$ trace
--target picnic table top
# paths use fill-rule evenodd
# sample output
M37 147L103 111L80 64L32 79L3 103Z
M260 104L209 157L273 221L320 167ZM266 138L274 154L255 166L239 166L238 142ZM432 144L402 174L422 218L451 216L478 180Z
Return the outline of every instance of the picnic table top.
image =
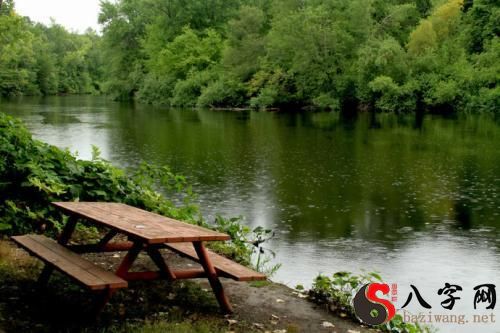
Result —
M96 223L119 231L133 237L138 238L150 244L203 241L216 241L231 240L229 235L210 230L199 226L193 225L120 203L90 202L53 202L52 204L67 213L85 218Z

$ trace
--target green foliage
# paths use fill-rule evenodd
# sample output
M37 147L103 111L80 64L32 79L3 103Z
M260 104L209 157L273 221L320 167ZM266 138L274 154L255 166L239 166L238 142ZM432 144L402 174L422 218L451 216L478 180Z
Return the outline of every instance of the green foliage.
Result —
M103 28L102 38L90 31L82 35L70 33L54 22L48 27L32 23L14 13L13 1L5 1L0 18L0 97L27 94L92 93L103 91L118 100L136 99L142 102L175 106L206 107L247 107L260 108L313 106L334 110L356 106L382 112L448 111L481 112L497 112L498 81L500 8L496 0L372 0L319 0L307 1L285 0L215 0L201 1L123 0L102 2L99 20Z
M13 0L4 0L0 1L0 15L10 15L12 12L14 8L14 4Z
M91 30L82 35L70 33L61 26L53 23L49 27L38 24L33 24L28 20L19 16L15 13L12 0L3 3L2 15L0 15L0 97L20 95L46 95L64 93L94 93L99 90L101 75L101 59L97 47L100 38Z
M430 0L416 0L416 7L422 17L423 17L427 16L432 8L432 1Z
M243 99L245 88L243 84L235 80L228 79L224 77L220 77L215 81L210 82L207 86L203 87L197 101L197 106L202 107L215 107L236 106L241 105L244 103Z
M163 48L147 62L146 67L151 71L146 77L147 84L142 87L138 93L139 99L152 102L162 102L166 104L194 106L202 91L215 76L210 70L220 61L222 45L222 40L219 34L215 31L211 29L204 31L203 36L199 36L193 29L186 27L181 34ZM151 95L154 94L158 85L161 87L162 96L160 101L150 100Z
M354 311L352 304L352 300L356 292L363 286L369 283L376 282L382 282L382 278L378 273L372 272L360 275L355 275L349 272L336 272L331 277L319 274L314 281L312 289L308 291L309 295L314 301L327 304L336 311L347 314L354 320L358 320ZM389 322L383 325L376 326L376 328L383 332L398 333L427 333L432 332L432 328L410 323L405 323L401 315L396 314L394 318Z
M123 96L136 97L143 102L176 105L221 107L228 106L248 106L256 108L311 105L336 110L356 102L379 111L411 112L424 108L435 111L444 109L493 111L498 77L486 74L496 66L494 61L478 63L476 54L486 53L498 63L498 54L490 51L498 36L498 5L489 0L477 0L464 6L462 0L434 2L427 0L376 0L368 2L360 0L318 0L305 2L284 0L254 1L232 1L216 16L203 11L196 0L185 9L176 1L164 2L140 0L122 0L114 4L105 2L102 7L105 49L110 55L106 68L113 69L117 64L123 68L109 71L107 87L124 90ZM124 68L137 68L133 77ZM126 46L123 40L131 40ZM214 0L215 9L219 3Z
M472 5L465 18L467 23L466 28L467 30L466 43L470 51L476 53L482 52L488 44L489 41L500 36L500 6L496 0L474 0Z
M237 18L229 21L227 42L222 61L224 69L243 82L247 81L259 68L259 59L265 55L265 40L266 20L265 13L260 8L247 6L242 6L239 11Z
M269 278L280 268L280 264L270 265L271 258L275 256L274 252L262 246L275 236L272 230L257 227L252 230L248 227L241 223L243 218L241 216L228 219L221 216L217 215L214 223L218 231L225 233L231 236L232 247L228 247L221 243L214 243L208 244L214 249L228 257L238 260L244 264L249 265L253 265L256 270L265 273ZM251 260L252 256L257 257L254 264ZM241 260L246 257L245 261Z
M14 96L26 92L30 94L38 94L37 88L35 83L36 77L34 70L36 63L34 48L35 40L35 35L27 29L27 25L24 19L12 13L9 15L0 15L0 96Z

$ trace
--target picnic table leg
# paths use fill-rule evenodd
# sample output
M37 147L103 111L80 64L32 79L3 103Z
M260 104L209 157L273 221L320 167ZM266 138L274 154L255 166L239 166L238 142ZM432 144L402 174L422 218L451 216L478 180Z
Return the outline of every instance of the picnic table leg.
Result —
M53 271L54 271L54 267L47 264L45 264L39 277L37 283L39 288L45 288L45 287L47 284Z
M210 259L207 251L203 243L204 242L193 242L193 245L198 256L200 264L201 264L205 271L211 286L219 304L223 311L227 313L232 313L233 311L232 307L229 301L224 292L223 287L219 279L216 271Z
M103 249L118 233L119 232L113 229L112 229L99 241L97 245L99 249Z
M58 241L58 243L62 245L66 245L69 241L75 229L77 222L77 218L73 216L70 216L68 221L63 229L63 230L59 236Z
M92 314L93 319L97 319L110 299L113 293L113 290L108 288L103 291L99 292L95 297L94 302L95 305L93 310L91 314Z
M148 254L156 265L160 270L161 274L165 275L170 281L174 281L176 278L175 274L172 271L166 263L164 259L158 249L154 247L149 247L147 250Z
M133 264L139 254L143 249L143 243L138 241L135 241L132 247L128 252L124 258L122 262L118 268L115 274L120 277L126 280L128 279L126 277L129 270Z

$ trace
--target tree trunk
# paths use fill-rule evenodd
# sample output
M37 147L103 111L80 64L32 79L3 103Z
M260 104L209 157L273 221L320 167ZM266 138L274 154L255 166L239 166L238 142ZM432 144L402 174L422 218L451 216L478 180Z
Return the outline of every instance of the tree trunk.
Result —
M1 12L3 0L0 0L0 14Z

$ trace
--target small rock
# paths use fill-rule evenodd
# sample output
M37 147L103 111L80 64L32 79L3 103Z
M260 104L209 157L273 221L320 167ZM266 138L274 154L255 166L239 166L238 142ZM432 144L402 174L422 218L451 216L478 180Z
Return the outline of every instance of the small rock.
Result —
M275 320L279 320L280 319L277 315L271 314L271 319Z
M176 298L176 294L172 293L170 293L167 295L167 299L170 300L174 300Z
M351 333L360 333L360 331L354 330L350 330L350 329L346 332Z
M276 302L279 303L284 303L285 301L281 299L276 299Z
M227 319L227 323L230 325L233 325L237 323L239 321L232 319Z
M264 325L259 323L253 323L253 326L259 329L264 329Z
M286 329L276 329L278 330L274 330L273 333L287 333Z
M324 327L327 328L331 328L335 327L335 325L329 322L325 321L322 323L323 328Z

